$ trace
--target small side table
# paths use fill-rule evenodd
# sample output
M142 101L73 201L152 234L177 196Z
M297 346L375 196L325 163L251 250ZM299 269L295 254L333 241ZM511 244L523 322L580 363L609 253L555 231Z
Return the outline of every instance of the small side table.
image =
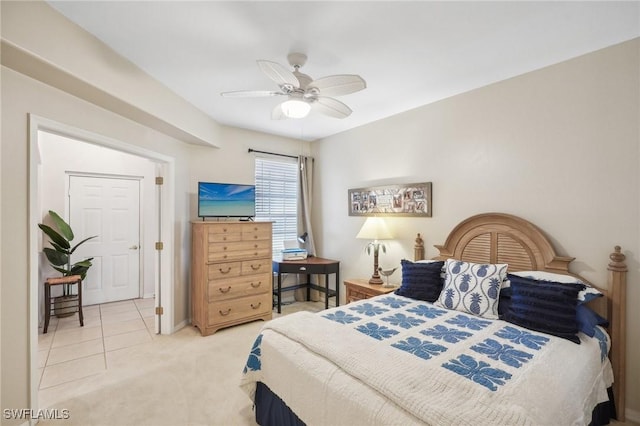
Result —
M57 285L77 285L77 294L73 300L78 303L67 307L77 307L79 315L80 326L83 326L82 295L82 280L80 275L72 275L72 276L49 278L44 282L45 300L45 319L43 331L43 335L47 333L50 319L52 312L51 305L55 302L55 298L51 298L51 287Z
M398 289L398 286L390 287L384 287L381 285L369 284L367 279L349 279L344 281L346 292L346 303L348 303L359 300L366 299L379 295L391 293Z
M313 256L303 260L273 260L272 265L273 273L277 274L277 287L273 289L273 293L277 298L277 312L281 314L281 296L283 291L288 291L303 288L307 288L307 300L310 300L310 290L314 289L325 293L325 309L329 308L329 297L335 296L336 306L339 306L339 261L317 257ZM287 273L300 274L306 275L306 283L282 287L282 275ZM325 275L325 288L311 283L311 274L320 274ZM329 289L329 275L335 274L335 290Z

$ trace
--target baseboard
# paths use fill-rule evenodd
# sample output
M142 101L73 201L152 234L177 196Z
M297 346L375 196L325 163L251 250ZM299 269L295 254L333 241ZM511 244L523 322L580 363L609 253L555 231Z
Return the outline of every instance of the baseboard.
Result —
M172 328L171 333L172 334L185 327L188 325L192 324L191 323L190 319L188 320L184 320Z
M640 412L635 410L632 410L626 407L625 411L625 415L626 421L631 421L635 423L640 423Z

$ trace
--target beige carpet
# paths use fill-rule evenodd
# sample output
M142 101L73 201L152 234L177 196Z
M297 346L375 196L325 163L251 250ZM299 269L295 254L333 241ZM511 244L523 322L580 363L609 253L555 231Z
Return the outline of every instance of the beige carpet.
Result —
M40 425L103 425L107 426L146 425L256 425L250 399L238 386L245 363L252 345L264 322L258 321L221 330L210 336L202 337L196 329L189 326L169 336L158 336L151 342L118 351L117 364L102 374L71 383L64 391L64 395L40 394L41 408L67 410L70 418L57 420L40 420ZM283 307L283 315L302 309L316 311L323 308L323 303L305 302Z

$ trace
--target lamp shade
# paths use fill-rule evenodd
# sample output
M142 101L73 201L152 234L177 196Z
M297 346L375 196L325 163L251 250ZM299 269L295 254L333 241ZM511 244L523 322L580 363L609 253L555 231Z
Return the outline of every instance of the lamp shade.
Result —
M379 240L392 239L393 236L383 219L379 217L368 217L356 237L356 238L360 239Z
M293 99L286 101L281 104L282 111L285 116L291 118L302 118L307 116L311 108L310 104L306 102L301 100Z

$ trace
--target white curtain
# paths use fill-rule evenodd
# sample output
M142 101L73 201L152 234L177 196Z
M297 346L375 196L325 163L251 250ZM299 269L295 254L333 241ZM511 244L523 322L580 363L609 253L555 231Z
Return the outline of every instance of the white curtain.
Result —
M299 188L298 193L298 235L303 235L306 233L306 241L303 248L307 250L309 255L316 255L315 242L311 223L312 223L313 176L314 158L303 156L298 157ZM306 289L296 291L296 300L306 300ZM311 290L311 300L316 301L320 300L319 292L315 290ZM306 277L299 277L299 279L306 279Z
M313 177L313 173L314 159L310 157L300 156L298 158L299 179L298 222L298 231L299 235L307 234L306 248L309 254L315 255L315 243L311 224L312 216Z

